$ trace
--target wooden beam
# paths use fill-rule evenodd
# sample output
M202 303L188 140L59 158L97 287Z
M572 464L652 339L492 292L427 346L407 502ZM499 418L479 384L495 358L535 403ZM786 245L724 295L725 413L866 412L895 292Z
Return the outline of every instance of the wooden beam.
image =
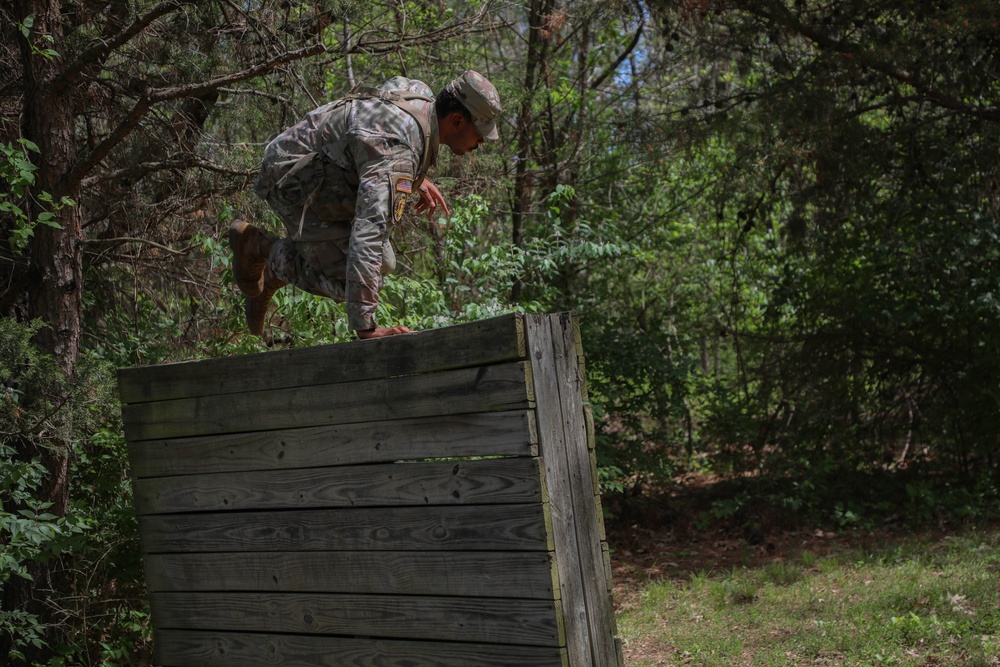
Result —
M146 516L140 524L140 532L144 553L171 553L260 551L392 550L444 550L551 551L544 507L540 505L379 508L161 515Z
M139 515L213 511L232 511L300 508L373 507L427 505L479 505L542 502L542 486L538 460L529 458L462 461L420 462L213 474L134 480L134 501Z
M129 442L129 457L133 476L138 478L179 475L302 468L329 465L349 465L424 459L481 456L537 456L534 411L520 411L453 415L253 432Z
M498 365L438 372L422 375L260 391L128 405L123 407L126 438L131 441L279 429L360 422L523 409L531 407L533 398L530 392L530 368L524 361Z
M564 644L554 602L541 600L497 599L427 596L373 596L344 594L270 593L160 593L150 594L150 606L152 617L160 629L210 630L333 635L361 635L374 638L411 639L559 647Z
M540 454L544 460L559 580L562 588L561 601L567 633L567 648L571 664L591 667L613 667L621 664L615 643L611 608L598 523L600 506L587 436L586 416L583 405L584 381L579 363L573 318L568 313L555 316L526 316L526 336L529 354L534 366L533 375Z
M123 369L118 374L120 396L124 404L264 390L272 391L287 388L346 382L359 378L376 379L508 362L525 358L522 319L520 315L504 315L496 318L407 335L259 354Z
M460 552L450 551L324 551L306 552L179 554L151 554L144 559L149 590L154 592L209 591L235 591L431 595L541 599L556 599L558 595L553 568L553 554L549 552L477 551Z
M286 634L263 634L211 631L154 630L155 663L163 667L321 667L403 665L418 665L422 667L497 667L502 664L534 667L570 667L565 649L552 647L534 647L515 645L438 642L340 637Z

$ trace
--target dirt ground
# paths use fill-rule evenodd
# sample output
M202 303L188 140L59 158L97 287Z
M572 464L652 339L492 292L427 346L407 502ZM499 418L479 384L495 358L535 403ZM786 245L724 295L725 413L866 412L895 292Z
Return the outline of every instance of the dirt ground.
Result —
M743 567L754 569L775 562L798 562L804 551L819 559L831 552L873 548L913 534L901 526L886 525L876 532L850 531L836 533L812 528L748 529L735 525L699 530L691 524L693 513L676 514L669 505L653 502L644 504L639 512L625 511L620 517L607 519L606 526L611 555L615 607L617 611L626 611L637 605L641 591L649 582L670 579L684 582L696 573L719 574ZM644 661L656 664L666 656L675 654L671 647L660 645L655 640L648 643L632 643L624 649L627 666ZM925 531L932 540L938 532L943 536L948 530L928 527Z
M839 534L817 530L785 530L745 535L739 529L721 528L698 531L688 529L678 530L669 526L649 527L638 524L625 525L613 519L607 522L608 541L612 551L611 557L616 609L628 609L644 586L651 581L667 579L688 580L693 574L727 572L739 567L756 568L771 562L796 561L804 551L820 558L832 550L842 550L866 546L874 541L874 536L862 533Z

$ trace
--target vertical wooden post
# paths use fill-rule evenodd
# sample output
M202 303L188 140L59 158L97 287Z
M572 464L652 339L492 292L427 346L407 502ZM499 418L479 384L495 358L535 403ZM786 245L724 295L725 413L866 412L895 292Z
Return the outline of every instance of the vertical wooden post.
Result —
M585 380L578 353L578 334L573 316L567 313L552 316L526 315L526 335L533 380L540 454L544 462L548 489L570 665L621 666L620 647L616 637L610 593L610 581L605 563L603 526L590 438L589 412L585 408Z

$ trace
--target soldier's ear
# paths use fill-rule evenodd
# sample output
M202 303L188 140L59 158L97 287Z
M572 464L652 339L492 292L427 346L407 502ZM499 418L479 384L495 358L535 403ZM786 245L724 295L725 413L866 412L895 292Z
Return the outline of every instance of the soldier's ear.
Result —
M466 120L463 114L459 111L450 112L444 121L449 124L450 128L455 131L460 130L463 124Z

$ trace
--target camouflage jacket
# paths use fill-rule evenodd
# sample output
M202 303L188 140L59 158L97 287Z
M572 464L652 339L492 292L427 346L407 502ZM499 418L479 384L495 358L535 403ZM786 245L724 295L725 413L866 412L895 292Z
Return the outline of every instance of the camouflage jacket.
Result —
M415 196L425 139L421 124L407 111L376 97L364 97L346 102L338 100L318 108L274 139L266 148L263 167L255 191L269 203L282 219L290 238L298 243L335 242L346 247L346 264L342 267L350 328L355 330L375 327L374 316L383 275L395 265L389 239L392 226L400 219L407 199ZM425 117L431 140L427 165L435 165L438 149L438 124L432 101L412 100L410 106ZM396 76L379 87L379 91L408 91L433 99L431 88L419 81Z

